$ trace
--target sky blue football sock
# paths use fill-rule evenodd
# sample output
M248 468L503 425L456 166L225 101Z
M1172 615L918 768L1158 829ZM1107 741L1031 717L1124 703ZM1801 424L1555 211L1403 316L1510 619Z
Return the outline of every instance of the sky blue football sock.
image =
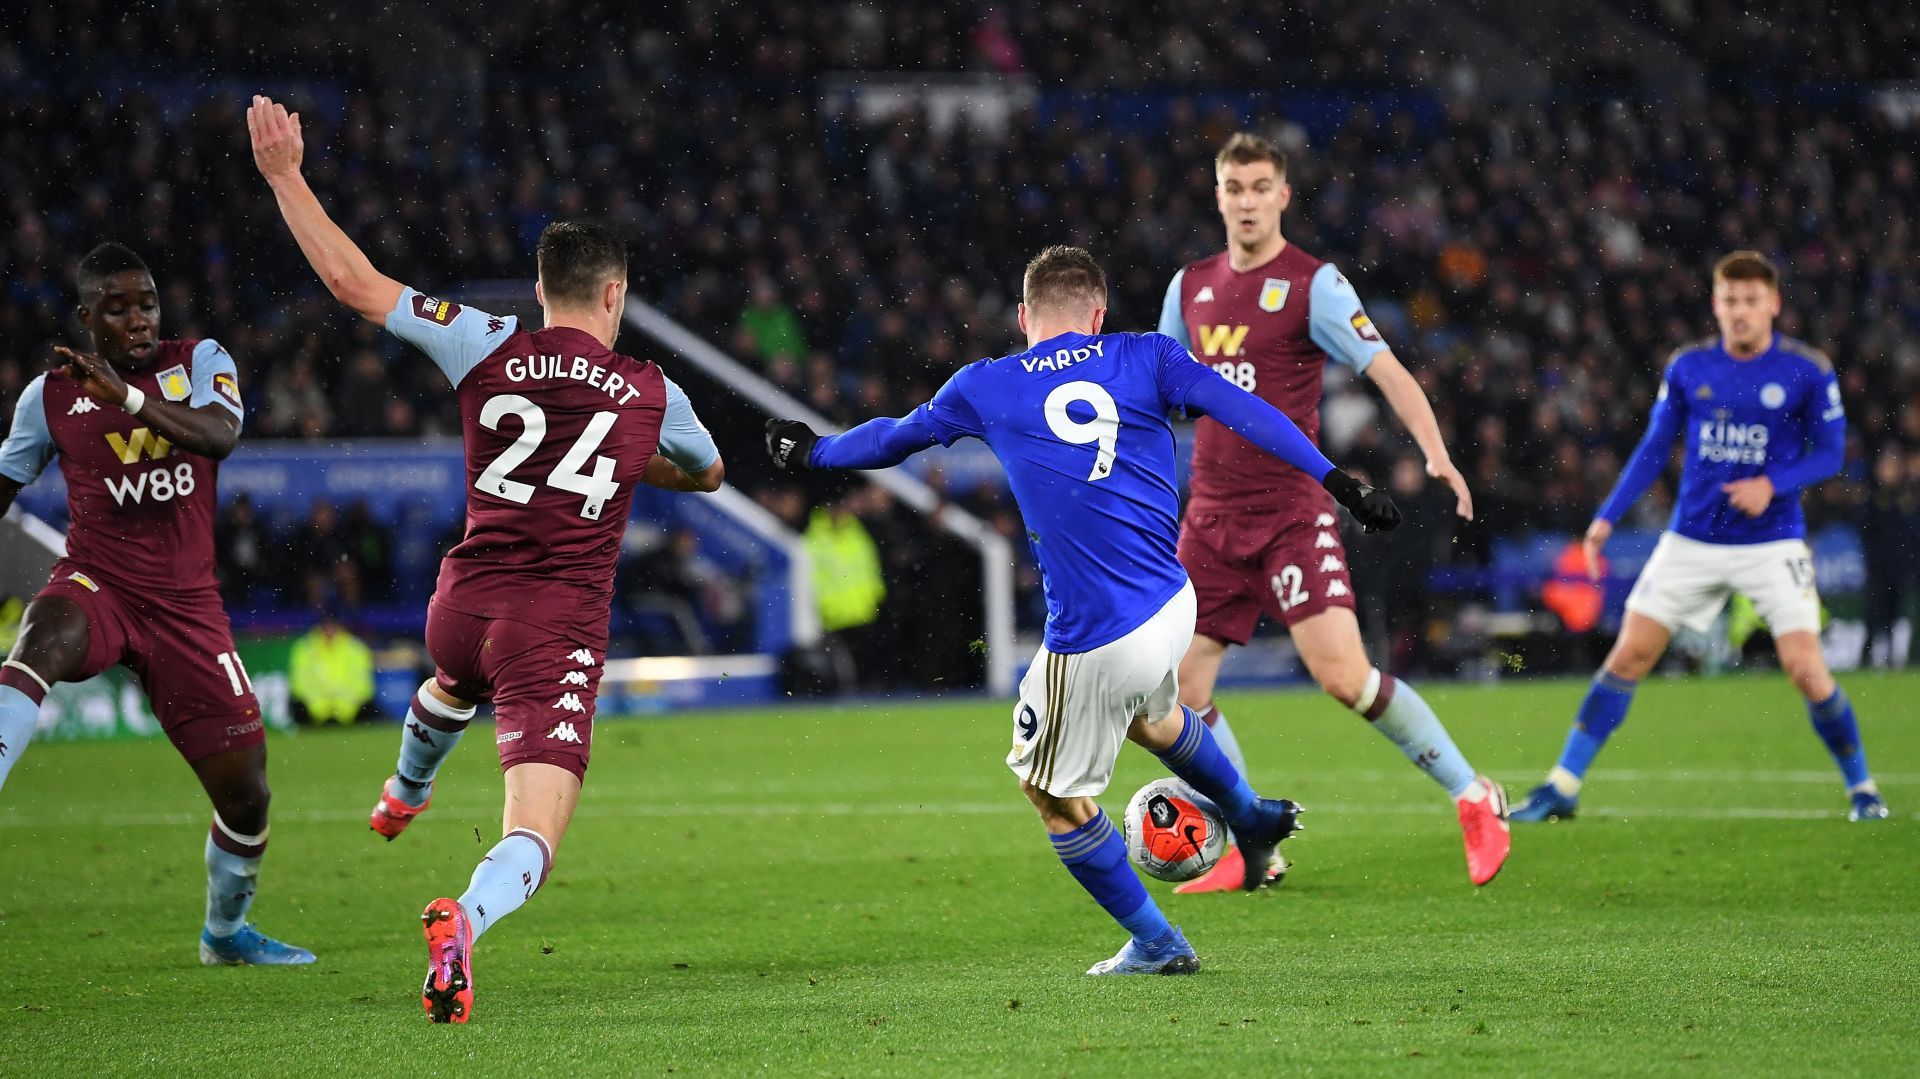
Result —
M1808 710L1813 728L1828 749L1841 771L1849 789L1859 788L1871 780L1851 701L1837 685L1833 693L1825 702L1809 703Z
M1577 795L1587 770L1605 741L1626 717L1638 681L1615 676L1603 669L1594 679L1576 715L1557 764L1548 779L1561 793L1569 797Z
M1238 831L1256 802L1256 795L1244 776L1228 757L1208 726L1192 709L1181 706L1184 728L1172 746L1157 755L1172 773L1218 806L1230 826Z
M1071 874L1100 905L1139 942L1152 945L1171 936L1171 927L1127 861L1125 842L1102 810L1084 825L1068 833L1049 835L1056 853Z
M476 712L476 708L455 709L443 703L429 692L430 679L415 694L404 722L395 782L388 783L389 793L411 806L418 807L426 802L439 767L458 742Z
M1445 789L1451 797L1460 798L1474 783L1477 775L1432 709L1410 685L1376 669L1369 677L1367 687L1352 707L1380 733L1391 741L1408 759Z
M1216 704L1210 704L1206 710L1198 712L1221 749L1239 772L1244 776L1249 774L1245 756L1229 723Z
M507 833L488 853L472 874L467 891L458 898L472 925L476 941L492 924L519 908L539 889L551 868L552 860L550 846L545 839L529 829L516 829Z
M257 880L267 841L266 829L256 835L239 834L227 826L216 812L205 846L205 858L208 872L206 930L216 938L230 937L244 924L255 895Z
M12 685L0 685L0 787L4 784L12 766L22 755L35 731L39 714L39 702Z

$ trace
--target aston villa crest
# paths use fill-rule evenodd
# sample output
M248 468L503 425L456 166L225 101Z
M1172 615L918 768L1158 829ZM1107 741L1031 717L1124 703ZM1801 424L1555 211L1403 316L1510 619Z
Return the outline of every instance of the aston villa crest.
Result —
M1290 289L1291 282L1289 280L1269 278L1265 280L1258 298L1258 306L1264 311L1271 313L1280 311L1286 302Z

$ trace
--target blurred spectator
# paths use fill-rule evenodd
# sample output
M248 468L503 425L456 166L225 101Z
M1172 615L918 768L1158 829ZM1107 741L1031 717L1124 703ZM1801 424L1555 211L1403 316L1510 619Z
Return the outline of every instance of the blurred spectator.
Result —
M747 582L736 580L700 552L698 535L689 528L678 528L669 533L662 547L624 559L619 590L630 613L635 617L642 652L649 654L706 654L717 650L731 652L741 647L747 626ZM660 632L662 620L673 628L671 633Z
M813 565L815 597L824 631L831 639L837 639L854 660L857 680L865 688L877 674L871 661L879 641L877 631L880 606L887 593L877 544L855 511L862 498L857 492L813 511L803 538ZM867 660L867 669L861 669L861 660Z
M1877 666L1905 667L1909 656L1913 626L1913 606L1920 597L1920 453L1909 457L1890 444L1875 458L1860 527L1867 572L1865 616L1870 661Z
M216 569L223 598L230 604L244 604L255 588L268 583L272 576L271 555L274 545L265 528L256 516L250 495L242 492L232 498L216 520L214 532Z
M328 609L317 626L293 641L289 656L289 691L291 712L296 722L306 727L327 723L350 724L371 713L375 688L372 650L343 626L336 611Z
M342 529L348 560L354 565L358 582L359 595L385 595L393 583L393 536L375 517L365 499L357 499L347 507Z
M793 364L809 352L800 321L793 310L781 301L778 291L770 281L761 279L753 286L750 305L742 312L734 347L739 351L762 360L768 366Z
M335 507L325 499L316 499L311 506L308 518L294 531L287 544L289 569L296 576L304 603L312 609L323 609L337 603L349 609L359 609L363 595L360 569L346 535L341 531Z

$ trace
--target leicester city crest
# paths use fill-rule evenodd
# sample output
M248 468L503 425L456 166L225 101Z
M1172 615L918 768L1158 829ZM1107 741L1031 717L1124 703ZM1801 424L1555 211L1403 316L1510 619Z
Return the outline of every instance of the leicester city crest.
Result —
M1271 313L1281 311L1289 294L1291 282L1289 280L1269 278L1265 280L1258 297L1258 306L1264 311Z

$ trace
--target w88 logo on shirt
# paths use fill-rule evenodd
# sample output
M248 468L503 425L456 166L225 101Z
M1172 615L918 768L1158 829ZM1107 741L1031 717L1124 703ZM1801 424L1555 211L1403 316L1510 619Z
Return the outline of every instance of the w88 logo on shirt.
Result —
M1240 362L1224 361L1213 365L1214 370L1243 390L1250 392L1255 392L1257 382L1254 365L1249 362Z
M147 472L125 477L107 477L105 482L117 505L139 504L144 501L167 502L177 497L187 497L194 493L197 483L192 464L184 461L172 466L162 465Z

